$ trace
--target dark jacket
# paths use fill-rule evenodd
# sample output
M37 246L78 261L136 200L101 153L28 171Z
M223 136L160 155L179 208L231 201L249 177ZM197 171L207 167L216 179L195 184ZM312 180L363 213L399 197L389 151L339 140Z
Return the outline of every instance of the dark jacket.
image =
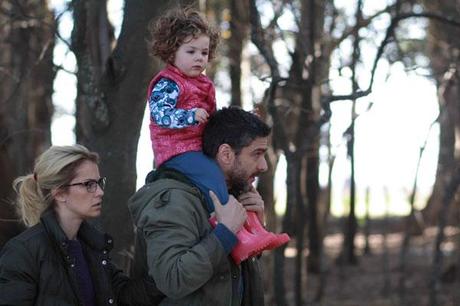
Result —
M29 305L58 306L83 305L79 293L77 278L74 268L74 259L69 255L68 250L67 238L58 223L53 211L49 210L42 215L41 222L25 231L12 239L2 248L0 255L0 305ZM146 280L132 281L111 263L109 253L113 246L112 238L108 235L102 233L84 221L78 231L78 238L82 246L92 278L96 296L96 305L153 305L151 298L158 292L153 284Z
M136 193L130 200L128 205L137 229L136 248L134 266L134 275L142 276L148 273L153 277L159 289L167 295L160 305L200 305L218 306L222 305L231 306L264 306L263 295L263 288L258 260L253 258L244 262L238 267L226 253L221 243L214 234L208 221L209 215L201 192L179 173L173 170L167 170L169 174L154 178L153 182L147 184ZM240 292L242 282L244 286L243 296Z

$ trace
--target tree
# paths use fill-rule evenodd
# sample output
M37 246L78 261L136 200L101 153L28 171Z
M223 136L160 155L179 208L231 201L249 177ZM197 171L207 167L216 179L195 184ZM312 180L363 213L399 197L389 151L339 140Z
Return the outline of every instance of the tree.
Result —
M263 78L269 81L265 102L274 128L273 134L275 149L282 151L287 158L287 184L288 197L286 213L284 217L283 230L295 234L297 252L294 281L296 305L302 304L301 276L303 243L305 224L308 223L309 253L308 259L309 271L313 271L321 265L321 233L318 212L323 210L318 209L318 170L319 164L318 157L320 129L323 124L328 121L331 114L330 104L336 101L350 100L354 101L371 93L378 61L383 57L386 46L393 41L395 28L401 20L415 16L413 13L395 17L389 25L384 39L376 49L376 56L370 74L368 88L361 89L358 83L355 68L359 62L359 40L358 32L362 27L370 28L373 20L380 15L390 13L394 16L399 3L393 4L368 16L363 15L358 1L354 25L347 21L349 17L338 9L333 1L274 1L272 18L262 26L262 20L255 1L250 1L251 40L258 49L269 70L269 75ZM350 94L340 95L331 95L329 84L329 71L331 67L331 56L340 44L352 36L356 39L353 48L347 55L352 61L343 58L343 65L339 69L347 67L354 73L351 82ZM275 293L277 305L286 305L283 283L281 283L284 260L281 247L275 256ZM284 78L280 70L281 64L274 55L274 42L284 42L289 56L289 61L284 60L284 67L288 66L288 74ZM347 236L349 261L354 262L353 242L356 231L356 223L354 215L350 215L349 232ZM278 18L287 10L288 6L295 22L294 30L284 30L278 24ZM304 178L307 185L303 189ZM353 145L349 154L352 156Z
M458 38L460 34L460 26L447 22L441 22L438 20L430 19L428 28L427 39L427 54L430 59L430 66L433 72L433 76L437 84L440 109L439 123L440 127L440 145L437 170L435 183L432 194L424 211L424 214L429 224L436 220L442 205L443 192L449 179L453 175L454 166L460 163L460 148L459 144L460 134L460 84L459 80L460 74L458 70L460 45ZM444 0L435 2L429 1L422 1L427 11L437 12L447 19L457 19L460 14L459 5L460 1L448 1Z
M248 5L246 1L230 1L230 36L228 39L228 51L227 53L229 61L229 73L231 81L231 104L242 107L241 78L242 73L241 69L243 48L247 41L249 30Z
M321 109L319 81L324 78L328 70L329 54L322 53L318 58L319 50L323 50L321 46L321 41L325 9L326 4L313 1L300 1L298 10L294 8L293 12L298 29L290 38L294 45L290 54L291 64L289 70L288 77L283 78L279 69L280 65L274 56L272 43L275 39L277 31L283 32L277 27L277 21L283 10L283 5L277 5L274 11L274 16L267 27L263 28L260 16L255 1L250 1L250 7L251 37L253 42L259 50L270 70L270 83L266 98L267 108L272 120L274 129L273 134L275 148L280 150L285 154L287 162L287 183L288 195L287 208L283 223L283 230L295 235L297 252L294 281L295 287L296 305L302 304L301 286L303 243L306 217L305 202L309 207L309 220L315 220L311 223L310 232L319 233L316 229L316 212L318 183L317 170L319 166L317 151L319 147L319 128L323 121L320 117ZM274 291L277 305L286 305L284 286L282 282L284 261L283 256L284 248L280 248L275 251ZM309 197L305 198L301 188L303 165L313 174L308 176L306 182Z
M8 238L19 232L20 228L13 220L16 218L9 203L13 201L13 197L11 185L14 178L31 172L35 157L46 149L51 143L50 125L54 109L51 100L53 89L52 85L55 74L52 57L54 45L55 19L45 0L11 1L0 2L0 45L2 50L0 57L0 90L2 94L0 106L0 170L2 177L0 184L0 234L0 248Z
M174 5L178 5L179 1L155 1L139 0L125 1L124 16L120 35L116 42L116 46L112 49L112 30L107 18L106 1L88 0L73 0L72 5L74 12L74 29L72 33L72 49L76 56L78 69L77 118L77 141L99 153L101 158L101 172L109 178L105 192L101 222L104 230L112 234L115 240L114 260L122 267L128 270L134 233L127 206L128 199L134 193L136 185L136 153L142 120L146 105L147 85L154 72L159 69L158 62L149 60L147 45L147 27L149 22ZM144 167L153 168L153 161Z

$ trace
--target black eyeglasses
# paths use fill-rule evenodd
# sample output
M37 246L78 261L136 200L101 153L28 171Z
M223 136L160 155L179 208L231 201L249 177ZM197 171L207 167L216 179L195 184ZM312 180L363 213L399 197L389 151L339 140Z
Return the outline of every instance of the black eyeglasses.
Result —
M86 187L87 192L92 193L96 192L98 185L103 191L105 188L106 183L106 179L107 178L103 177L97 180L88 180L84 182L75 183L71 184L63 185L63 187L67 187L81 185Z

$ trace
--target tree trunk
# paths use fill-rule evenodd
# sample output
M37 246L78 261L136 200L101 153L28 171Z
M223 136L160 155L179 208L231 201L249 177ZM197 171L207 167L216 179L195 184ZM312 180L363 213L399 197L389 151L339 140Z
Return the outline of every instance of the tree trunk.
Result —
M296 248L296 253L294 269L294 284L295 304L299 306L303 305L302 287L302 268L304 249L304 236L306 221L306 215L304 202L301 190L301 180L302 158L296 156L295 160L291 160L290 167L292 167L293 182L295 182L295 216L294 220L295 224Z
M134 233L127 206L128 198L134 193L136 185L136 160L138 140L143 116L146 106L146 90L149 80L158 68L149 58L146 43L148 22L177 3L173 1L158 1L134 0L125 2L123 25L115 49L110 51L111 30L107 17L105 1L90 0L80 1L74 0L74 29L72 35L72 48L76 55L78 67L77 120L77 140L100 154L102 175L108 177L101 222L104 230L114 236L115 242L114 261L128 272ZM144 166L150 169L153 165L153 161L148 161Z
M413 232L412 228L415 227L415 200L416 196L417 188L418 175L420 167L420 163L424 152L425 146L422 146L419 151L419 157L418 157L416 169L413 186L410 197L409 201L410 205L410 212L405 221L405 230L402 244L400 252L400 267L399 290L400 304L403 306L407 304L406 297L406 267L408 262L410 262L408 256L410 244L410 239Z
M271 149L269 149L267 158L268 170L260 175L259 178L257 189L265 203L264 209L266 226L270 232L277 232L277 218L275 210L274 185L274 179L276 167L278 160L278 155ZM271 286L274 275L273 271L274 269L274 252L266 252L262 258L264 269L264 275L263 275L265 294L268 298L268 300L272 300L274 293L272 286Z
M308 229L309 253L307 259L307 272L314 273L320 273L321 269L322 235L320 228L320 217L318 209L318 197L320 190L318 178L319 176L319 157L317 153L319 150L319 139L317 139L315 145L311 145L312 149L311 150L312 153L307 155L307 164L306 171L307 169L306 190L308 202L307 201Z
M351 173L350 182L350 203L349 214L347 220L347 224L345 232L344 247L342 254L344 263L349 264L357 264L357 259L355 253L355 237L357 233L357 222L355 214L356 203L356 191L355 168L355 154L354 150L355 142L355 131L356 109L356 100L353 100L351 110L351 124L347 132L348 140L348 155L350 159L350 168ZM355 15L355 31L353 37L353 44L351 68L352 72L352 76L351 80L352 86L352 93L357 92L358 88L357 69L357 65L360 59L360 46L359 25L361 24L362 16L362 8L363 2L362 0L358 0L357 3Z
M443 252L441 249L441 244L443 243L445 235L444 233L444 229L447 224L447 219L450 205L454 198L460 185L460 167L456 167L453 172L452 176L448 178L445 189L443 193L442 207L439 214L438 221L438 229L433 252L433 260L432 271L430 275L430 284L429 288L430 292L429 296L430 298L430 306L438 306L438 298L437 296L441 286L440 281L441 272L443 267Z
M351 172L350 183L350 198L349 213L346 221L346 225L344 231L344 242L340 260L345 264L357 264L357 259L355 253L355 238L357 231L357 222L355 212L355 172L354 143L354 121L351 126L350 138L348 141L348 153L350 157Z
M428 53L430 60L430 66L432 67L438 86L438 95L441 114L439 119L440 129L440 143L437 172L432 194L423 213L426 222L432 224L437 220L437 217L442 206L443 193L445 189L447 178L452 175L452 171L456 165L460 163L460 88L458 66L460 59L458 53L460 46L460 42L458 38L460 34L460 28L430 20L427 35ZM422 1L427 11L439 12L445 16L460 16L460 11L459 7L460 1L441 0L439 1ZM459 203L457 199L454 206L458 206Z
M2 51L0 57L0 90L2 94L0 106L0 172L2 176L0 183L0 202L10 202L13 198L13 192L11 186L12 181L15 177L29 173L32 169L35 157L51 145L51 135L50 128L53 109L51 98L55 73L52 58L54 44L55 24L54 17L44 0L19 1L7 1L3 7L5 11L0 12L0 39ZM6 240L18 232L21 227L15 222L12 206L6 205L0 205L0 243L0 248Z
M248 14L248 6L246 1L230 1L230 36L228 40L228 56L230 72L231 86L231 105L242 106L241 77L242 51L248 36L249 23Z

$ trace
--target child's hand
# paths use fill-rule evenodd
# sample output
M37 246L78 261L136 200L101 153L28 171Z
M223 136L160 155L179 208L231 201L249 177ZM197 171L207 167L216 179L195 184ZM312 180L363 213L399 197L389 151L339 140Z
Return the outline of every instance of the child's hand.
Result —
M205 123L207 120L209 116L209 115L206 110L205 110L201 108L197 108L195 111L195 121L199 122L200 123Z

